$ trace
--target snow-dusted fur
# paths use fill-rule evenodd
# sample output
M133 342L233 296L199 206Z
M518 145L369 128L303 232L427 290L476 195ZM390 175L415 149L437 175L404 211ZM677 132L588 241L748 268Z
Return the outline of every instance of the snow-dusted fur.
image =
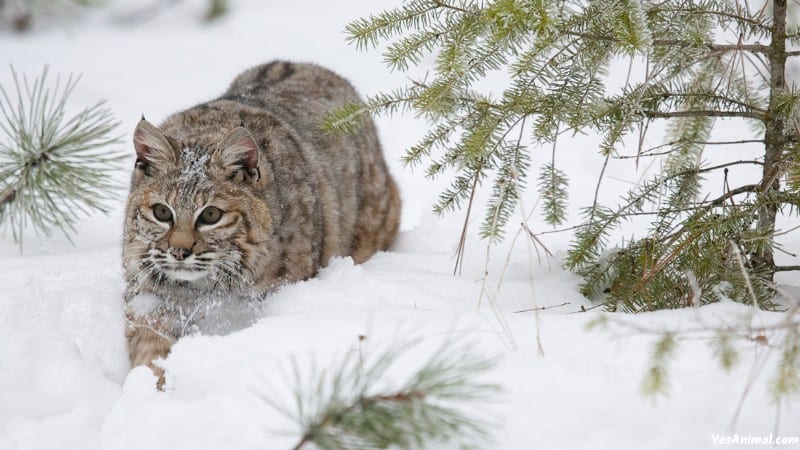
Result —
M250 69L237 77L223 96L171 116L157 128L142 118L133 135L137 158L126 212L123 257L127 287L125 297L128 323L127 336L131 366L147 364L163 379L163 373L151 362L167 354L173 342L188 331L203 317L203 306L221 296L243 302L260 299L279 285L312 277L333 256L351 256L358 264L388 246L397 232L401 205L397 190L387 170L374 127L369 119L358 133L331 136L320 129L321 121L330 110L359 100L348 81L316 65L274 62Z

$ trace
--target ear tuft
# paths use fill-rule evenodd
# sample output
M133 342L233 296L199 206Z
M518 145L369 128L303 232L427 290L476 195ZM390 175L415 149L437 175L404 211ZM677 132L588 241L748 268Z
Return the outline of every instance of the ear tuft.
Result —
M222 140L215 155L216 161L227 171L232 174L240 170L244 170L246 174L260 178L259 167L259 147L252 135L244 126L238 126L228 133Z
M136 163L138 167L145 168L151 165L157 166L176 162L176 158L174 150L160 130L147 121L143 117L135 129L133 137L133 141L137 157Z

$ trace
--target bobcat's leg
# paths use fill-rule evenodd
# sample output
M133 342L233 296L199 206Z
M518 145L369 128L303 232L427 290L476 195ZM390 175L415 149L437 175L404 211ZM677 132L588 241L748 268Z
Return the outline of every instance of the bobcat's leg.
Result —
M141 315L137 314L133 308L127 308L126 314L127 324L126 334L131 368L141 365L147 365L158 378L157 388L162 391L165 380L163 369L155 365L153 361L159 358L165 358L168 354L172 345L178 337L175 331L175 324L176 320L171 313L164 308L159 308Z

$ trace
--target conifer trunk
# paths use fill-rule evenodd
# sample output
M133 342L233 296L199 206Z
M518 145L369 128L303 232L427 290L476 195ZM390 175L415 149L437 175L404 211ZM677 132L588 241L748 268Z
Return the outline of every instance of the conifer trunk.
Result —
M784 121L776 116L778 97L781 91L785 89L786 39L786 17L787 9L786 0L773 0L773 19L772 40L770 44L769 58L770 68L770 98L766 121L765 140L765 154L763 170L759 193L765 200L764 206L759 209L757 219L757 230L767 236L774 235L776 218L779 206L776 194L780 187L780 166L783 150L786 144L785 127ZM775 268L773 251L771 244L757 255L753 255L754 266L765 266L772 275Z

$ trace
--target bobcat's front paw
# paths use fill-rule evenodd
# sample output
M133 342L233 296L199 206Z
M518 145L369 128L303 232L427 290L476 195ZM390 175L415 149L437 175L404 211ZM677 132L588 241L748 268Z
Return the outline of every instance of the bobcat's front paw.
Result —
M166 358L172 345L177 338L173 331L173 320L166 310L162 307L163 302L157 297L151 294L139 294L126 303L126 316L128 323L126 332L130 364L131 368L141 365L147 365L158 378L157 388L162 391L165 381L163 369L152 362L159 358Z

